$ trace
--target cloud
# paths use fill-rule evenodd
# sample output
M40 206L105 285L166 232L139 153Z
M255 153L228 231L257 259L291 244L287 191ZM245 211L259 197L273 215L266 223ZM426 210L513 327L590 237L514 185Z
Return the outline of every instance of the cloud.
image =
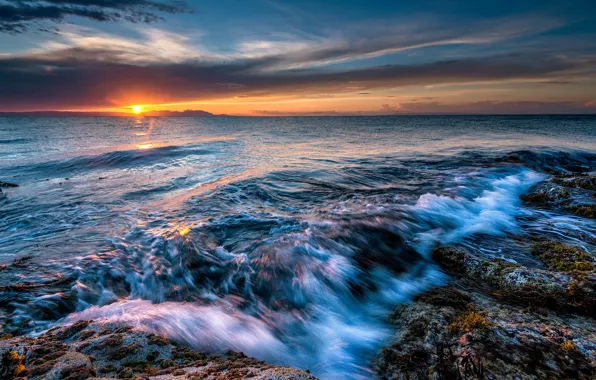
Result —
M103 54L98 58L106 62L138 64L159 63L212 60L219 60L227 58L205 50L193 43L192 34L181 34L150 27L136 28L137 38L131 37L127 38L102 32L91 28L86 28L69 25L57 32L55 40L43 42L38 48L28 52L39 58L44 57L50 60L59 60L78 59L87 52L91 56L96 52Z
M536 55L512 55L440 61L432 63L376 66L350 69L303 69L270 71L270 67L278 58L274 56L251 59L238 59L228 63L212 60L201 61L195 58L189 60L147 59L139 62L129 56L138 54L129 46L110 46L94 40L76 47L22 56L0 56L0 101L4 109L32 109L120 106L124 103L141 102L161 103L208 100L261 95L271 93L298 96L324 96L330 94L367 92L374 89L391 89L410 86L428 86L458 83L494 82L516 80L548 80L593 70L596 65L594 60ZM182 59L185 49L177 55Z
M3 110L60 109L118 107L128 104L174 103L275 96L309 99L323 98L345 94L365 95L378 90L390 90L408 87L427 87L457 84L487 84L507 82L568 82L572 79L593 76L596 68L596 56L525 52L508 54L490 54L490 49L482 55L448 59L432 56L435 61L421 60L392 60L403 64L378 65L371 61L338 65L332 63L359 59L428 46L489 43L553 29L561 25L556 19L536 17L523 19L512 17L506 20L486 20L463 23L418 20L414 23L362 23L324 35L270 35L278 40L254 39L232 44L233 50L220 49L216 54L203 47L196 31L182 34L142 25L124 37L66 24L51 41L46 41L33 51L0 55L0 103ZM24 7L63 6L73 8L81 7L108 12L122 12L139 8L158 12L176 12L183 6L177 2L163 3L150 0L69 0L55 0L47 2L16 2ZM412 102L422 103L433 100L433 96L413 98Z
M126 21L140 23L150 23L161 19L158 13L180 13L190 11L183 1L174 1L164 2L149 0L46 0L42 1L36 0L20 0L9 2L0 2L0 32L16 34L24 32L32 27L37 29L44 30L54 23L62 22L67 16L77 16L100 22L107 22Z
M308 39L296 39L285 41L245 41L239 45L239 50L245 52L246 57L261 57L266 56L273 58L270 62L274 69L293 69L327 65L340 62L372 58L393 53L438 46L471 45L489 44L499 41L514 40L521 37L538 34L561 27L565 24L559 19L547 17L518 17L510 16L506 18L483 19L478 21L453 22L453 20L444 21L439 19L415 20L395 20L387 21L379 20L341 27L323 37L312 37Z
M438 101L426 102L411 102L399 103L395 109L394 113L405 114L556 114L591 113L595 110L590 110L588 105L581 102L567 101L506 101L485 100L481 101L464 103L442 103Z
M590 105L579 102L551 102L529 101L500 101L487 100L475 102L447 104L436 101L432 102L411 102L392 104L382 104L380 108L375 110L363 111L340 112L333 110L312 112L308 111L287 111L253 110L253 114L264 116L381 116L404 115L426 115L465 114L569 114L592 113L596 112Z

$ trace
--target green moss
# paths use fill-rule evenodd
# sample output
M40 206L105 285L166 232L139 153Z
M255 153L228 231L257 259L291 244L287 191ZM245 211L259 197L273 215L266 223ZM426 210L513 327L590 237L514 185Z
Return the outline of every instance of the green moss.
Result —
M160 367L165 369L171 367L176 366L177 364L173 359L169 358L166 358L160 361Z
M581 271L579 272L591 271L595 268L592 263L592 257L588 254L578 249L556 242L547 241L534 244L532 249L532 253L539 258L551 269L562 272Z
M160 346L164 346L168 344L168 340L165 338L154 334L150 334L148 337L148 340L150 344L154 344Z
M107 337L102 341L95 346L96 349L110 348L114 347L118 347L122 345L123 343L123 335L121 334L112 334Z
M566 210L578 216L587 218L596 219L596 205L592 204L588 204L590 205L582 205L570 206L566 207Z
M117 367L115 365L111 364L107 364L105 367L101 368L99 372L104 374L108 373L112 373L117 371Z
M147 356L147 361L152 362L156 360L159 356L161 354L157 351L151 351Z

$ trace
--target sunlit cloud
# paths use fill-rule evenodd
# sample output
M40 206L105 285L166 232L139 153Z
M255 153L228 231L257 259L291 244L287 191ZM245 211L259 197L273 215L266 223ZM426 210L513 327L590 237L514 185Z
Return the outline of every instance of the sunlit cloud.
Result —
M194 28L134 24L122 26L108 31L91 26L64 24L56 34L38 43L36 48L0 54L0 101L4 109L120 109L140 104L162 109L187 105L212 107L260 104L304 103L311 107L317 102L324 104L343 102L351 106L337 108L337 113L349 110L357 100L365 112L399 112L417 107L400 97L399 102L373 102L379 96L398 96L416 91L423 95L414 102L444 110L445 103L428 101L448 89L470 94L477 88L488 89L481 99L488 101L544 101L537 86L559 86L569 102L588 108L595 95L585 84L596 81L596 52L587 40L571 44L563 44L552 34L567 23L562 18L540 15L517 15L513 16L472 19L424 16L409 18L351 20L308 31L292 28L243 34L241 29L226 37L226 44L219 46L214 41L218 36L197 24ZM521 95L509 99L498 96L500 92L513 90ZM514 103L489 106L495 108L513 107ZM555 42L550 49L545 49L549 37ZM271 7L284 14L289 14L272 3ZM284 109L280 104L272 112ZM531 102L520 105L532 108ZM535 47L526 41L535 41Z
M220 55L212 53L201 47L191 36L199 39L201 35L197 30L192 34L182 34L151 27L140 27L133 30L138 38L126 38L116 35L104 33L95 29L72 26L67 26L56 33L59 38L54 40L44 42L37 48L29 51L30 54L41 55L49 58L53 57L57 59L68 59L73 58L73 51L77 52L79 59L82 51L95 52L101 52L100 57L109 62L131 63L135 64L154 63L181 63L186 61L215 60L225 58Z

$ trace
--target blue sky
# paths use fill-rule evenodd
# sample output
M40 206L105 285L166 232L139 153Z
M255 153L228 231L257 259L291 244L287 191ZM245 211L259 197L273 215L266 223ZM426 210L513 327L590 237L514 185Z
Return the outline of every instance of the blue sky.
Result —
M353 1L222 0L218 1L89 0L0 1L0 98L1 110L120 110L139 103L147 110L202 109L217 113L256 115L442 113L596 113L596 5L589 1Z

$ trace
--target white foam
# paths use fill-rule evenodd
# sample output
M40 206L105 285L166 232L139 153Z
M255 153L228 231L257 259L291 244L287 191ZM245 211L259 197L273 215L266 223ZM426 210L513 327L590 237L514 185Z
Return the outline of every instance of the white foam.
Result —
M260 286L270 286L275 292L275 300L288 301L289 305L274 310L268 308L250 291L245 302L239 302L235 296L223 296L213 289L203 289L209 296L204 303L165 302L161 303L132 299L101 307L95 306L68 317L69 322L82 319L121 323L166 336L202 351L219 352L230 349L271 362L310 370L315 375L324 379L351 378L371 378L369 362L390 335L391 329L385 324L385 317L397 303L406 301L413 295L444 283L445 277L436 266L423 260L407 273L396 275L381 267L372 269L366 276L378 291L371 291L361 300L351 292L350 281L359 275L359 270L351 260L349 252L351 248L334 242L325 248L319 244L314 230L309 228L301 233L293 233L268 241L264 253L267 257L263 264L272 265L272 259L279 268L296 268L294 275L278 273L270 279L247 278L247 285L259 286L258 281L266 281ZM490 178L479 185L485 189L475 197L450 196L425 193L411 209L416 246L419 252L426 253L437 243L452 244L474 234L501 235L519 229L516 217L521 213L519 195L543 178L530 170L520 170L514 174ZM132 288L131 296L160 301L154 294L163 294L162 283L153 280L153 266L158 253L152 251L150 257L139 257L146 274L127 278ZM245 253L233 254L218 247L217 254L236 263L237 272L241 274L249 259ZM230 277L226 281L224 289L233 286ZM166 255L176 256L176 252L167 251Z
M144 331L156 333L184 343L202 351L221 352L230 349L273 363L288 365L309 370L315 375L323 379L334 379L341 378L364 379L372 376L367 364L371 357L390 335L390 330L383 320L393 305L406 300L414 294L442 283L445 278L432 266L428 266L422 275L417 276L406 274L400 278L395 278L384 272L373 273L375 283L384 290L376 297L360 301L356 300L343 283L329 286L325 278L308 275L302 279L302 286L311 302L305 310L285 309L274 311L259 305L246 313L237 307L234 298L220 299L209 305L195 303L169 302L154 304L149 301L136 299L123 301L100 307L95 306L69 316L65 322L69 323L78 320L94 320L101 323L117 323L132 326ZM333 263L333 271L337 271L338 263ZM342 277L333 275L336 280Z
M520 228L516 218L523 213L519 196L532 186L543 180L544 176L530 170L523 169L518 173L501 178L497 178L491 181L481 195L472 199L461 197L453 197L428 193L421 196L416 204L412 209L416 216L426 223L430 229L417 233L417 249L421 252L427 254L436 243L449 244L461 241L465 238L475 234L483 234L496 236L515 232Z

